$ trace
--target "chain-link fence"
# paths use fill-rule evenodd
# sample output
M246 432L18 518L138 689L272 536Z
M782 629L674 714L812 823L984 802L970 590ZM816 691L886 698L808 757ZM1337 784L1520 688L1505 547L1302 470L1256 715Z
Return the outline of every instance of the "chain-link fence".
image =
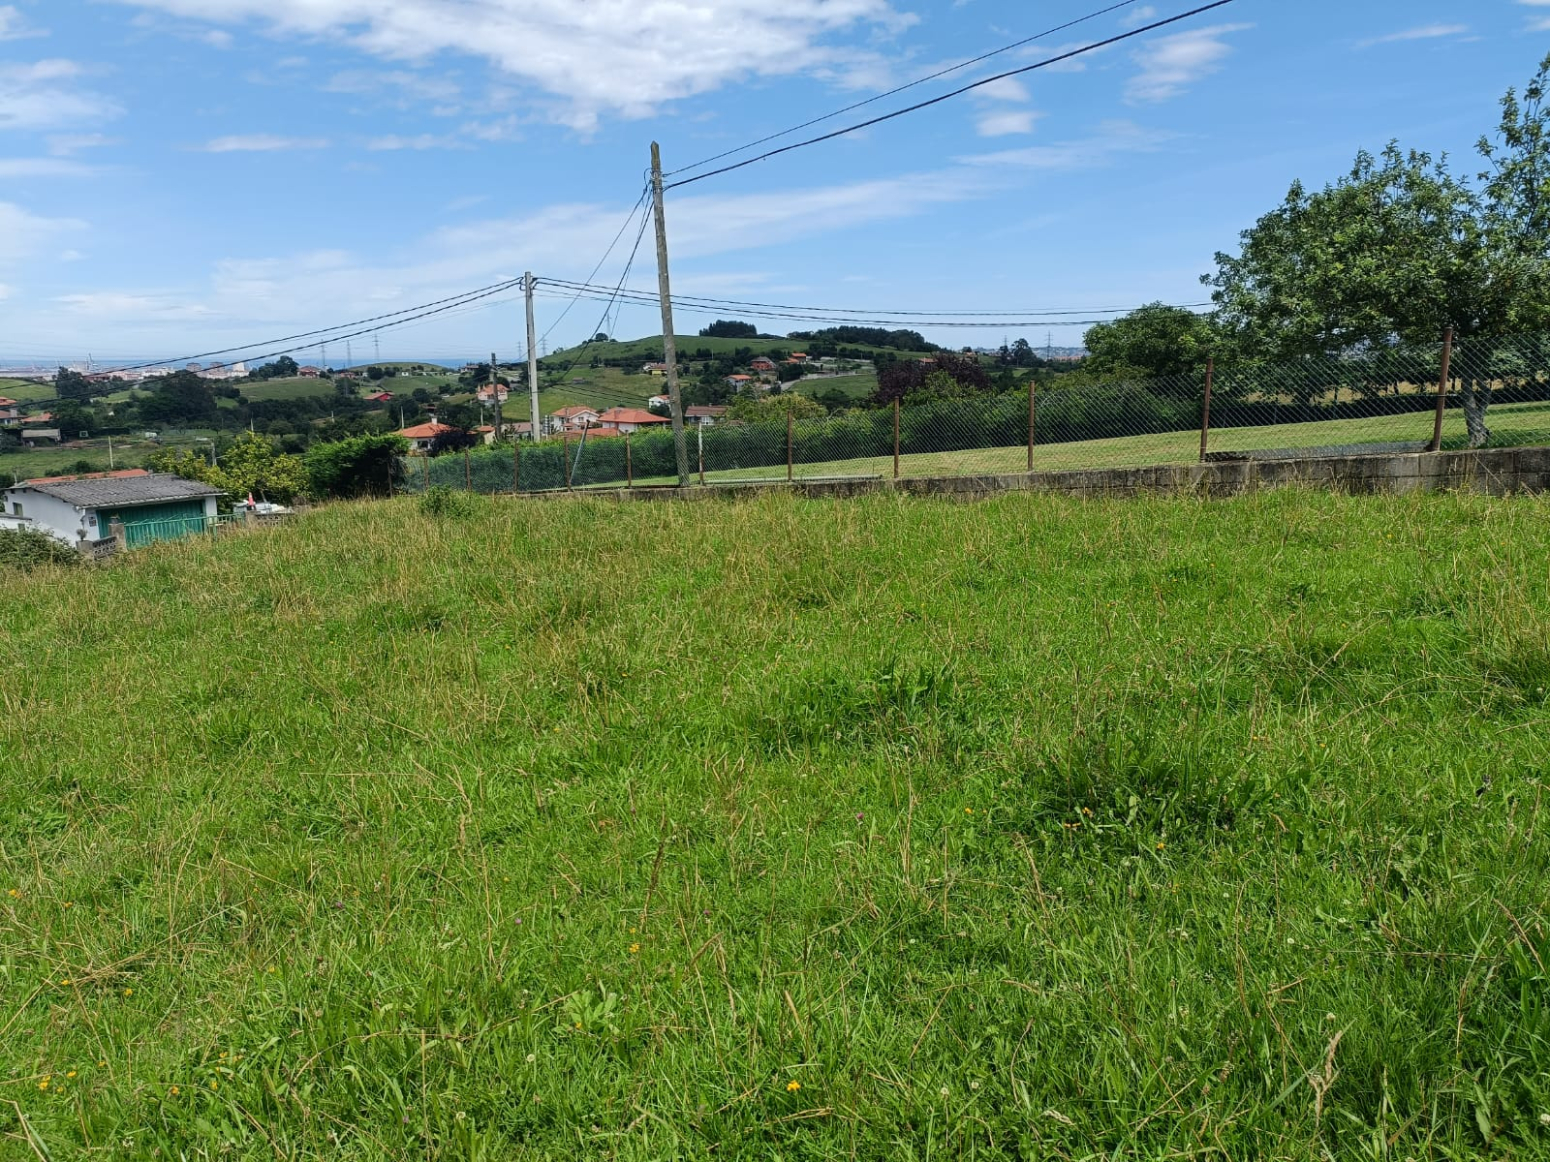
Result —
M1550 340L1538 338L1474 340L1270 364L1216 365L1173 377L1106 382L1085 371L1023 382L1014 390L968 398L907 399L813 418L779 417L749 423L723 417L686 431L690 483L726 484L826 479L908 478L1153 466L1217 459L1274 459L1550 443ZM484 492L537 491L672 485L678 480L673 437L663 424L625 433L563 432L536 444L506 445L408 461L405 480L412 491L438 485Z

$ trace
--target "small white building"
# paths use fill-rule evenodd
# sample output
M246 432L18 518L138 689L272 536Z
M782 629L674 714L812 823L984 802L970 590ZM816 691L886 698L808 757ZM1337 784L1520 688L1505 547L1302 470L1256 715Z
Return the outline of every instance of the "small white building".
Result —
M200 482L134 469L119 472L29 480L5 490L0 504L6 515L71 546L81 547L112 538L111 525L117 520L125 529L125 547L133 548L159 540L176 539L212 528L216 520L219 490Z

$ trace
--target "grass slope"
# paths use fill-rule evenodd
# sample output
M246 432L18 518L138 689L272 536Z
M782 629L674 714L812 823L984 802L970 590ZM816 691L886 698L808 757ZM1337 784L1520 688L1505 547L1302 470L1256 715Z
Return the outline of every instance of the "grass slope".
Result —
M1434 420L1431 414L1412 414L1254 427L1212 429L1209 449L1214 452L1337 447L1378 443L1430 441ZM1034 465L1036 471L1062 471L1193 463L1199 460L1199 431L1191 431L1036 445ZM1026 445L902 455L899 474L904 477L932 477L1027 472ZM1488 413L1494 446L1550 445L1550 404L1530 403L1495 407ZM860 457L842 460L810 461L802 458L800 424L794 431L795 476L892 476L892 456ZM766 480L784 475L784 465L707 472L708 481ZM1461 449L1467 446L1467 433L1461 411L1448 411L1444 425L1444 448ZM640 477L639 484L673 483L670 477Z
M1542 499L1344 497L1283 491L1228 501L1079 502L1023 494L966 507L889 498L678 505L546 504L459 498L436 518L410 500L322 509L289 528L146 551L104 570L39 573L6 581L0 792L0 1157L809 1159L1545 1157L1550 1106L1545 770L1550 762L1550 512Z

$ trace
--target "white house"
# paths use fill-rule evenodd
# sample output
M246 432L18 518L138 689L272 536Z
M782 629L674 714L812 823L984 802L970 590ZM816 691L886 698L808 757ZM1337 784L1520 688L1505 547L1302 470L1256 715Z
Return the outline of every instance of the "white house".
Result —
M202 483L139 469L108 473L29 480L5 490L0 503L8 517L24 520L27 526L42 531L71 546L78 547L109 539L114 520L124 526L126 547L133 548L158 540L175 539L211 528L216 520L219 490Z
M432 421L427 423L416 425L400 430L396 434L410 442L410 454L428 454L438 435L456 430L451 426Z

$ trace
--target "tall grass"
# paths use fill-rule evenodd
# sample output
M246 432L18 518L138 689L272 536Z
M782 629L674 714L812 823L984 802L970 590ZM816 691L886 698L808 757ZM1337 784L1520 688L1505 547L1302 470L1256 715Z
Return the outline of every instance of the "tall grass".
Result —
M497 502L337 504L275 531L147 550L114 567L9 577L0 617L0 1157L809 1159L1538 1157L1550 1152L1550 1047L1544 782L1550 755L1550 516L1543 502L1454 496L1357 498L1286 492L1211 503L1180 498L1098 503L1019 494L964 507L898 498L668 505Z

